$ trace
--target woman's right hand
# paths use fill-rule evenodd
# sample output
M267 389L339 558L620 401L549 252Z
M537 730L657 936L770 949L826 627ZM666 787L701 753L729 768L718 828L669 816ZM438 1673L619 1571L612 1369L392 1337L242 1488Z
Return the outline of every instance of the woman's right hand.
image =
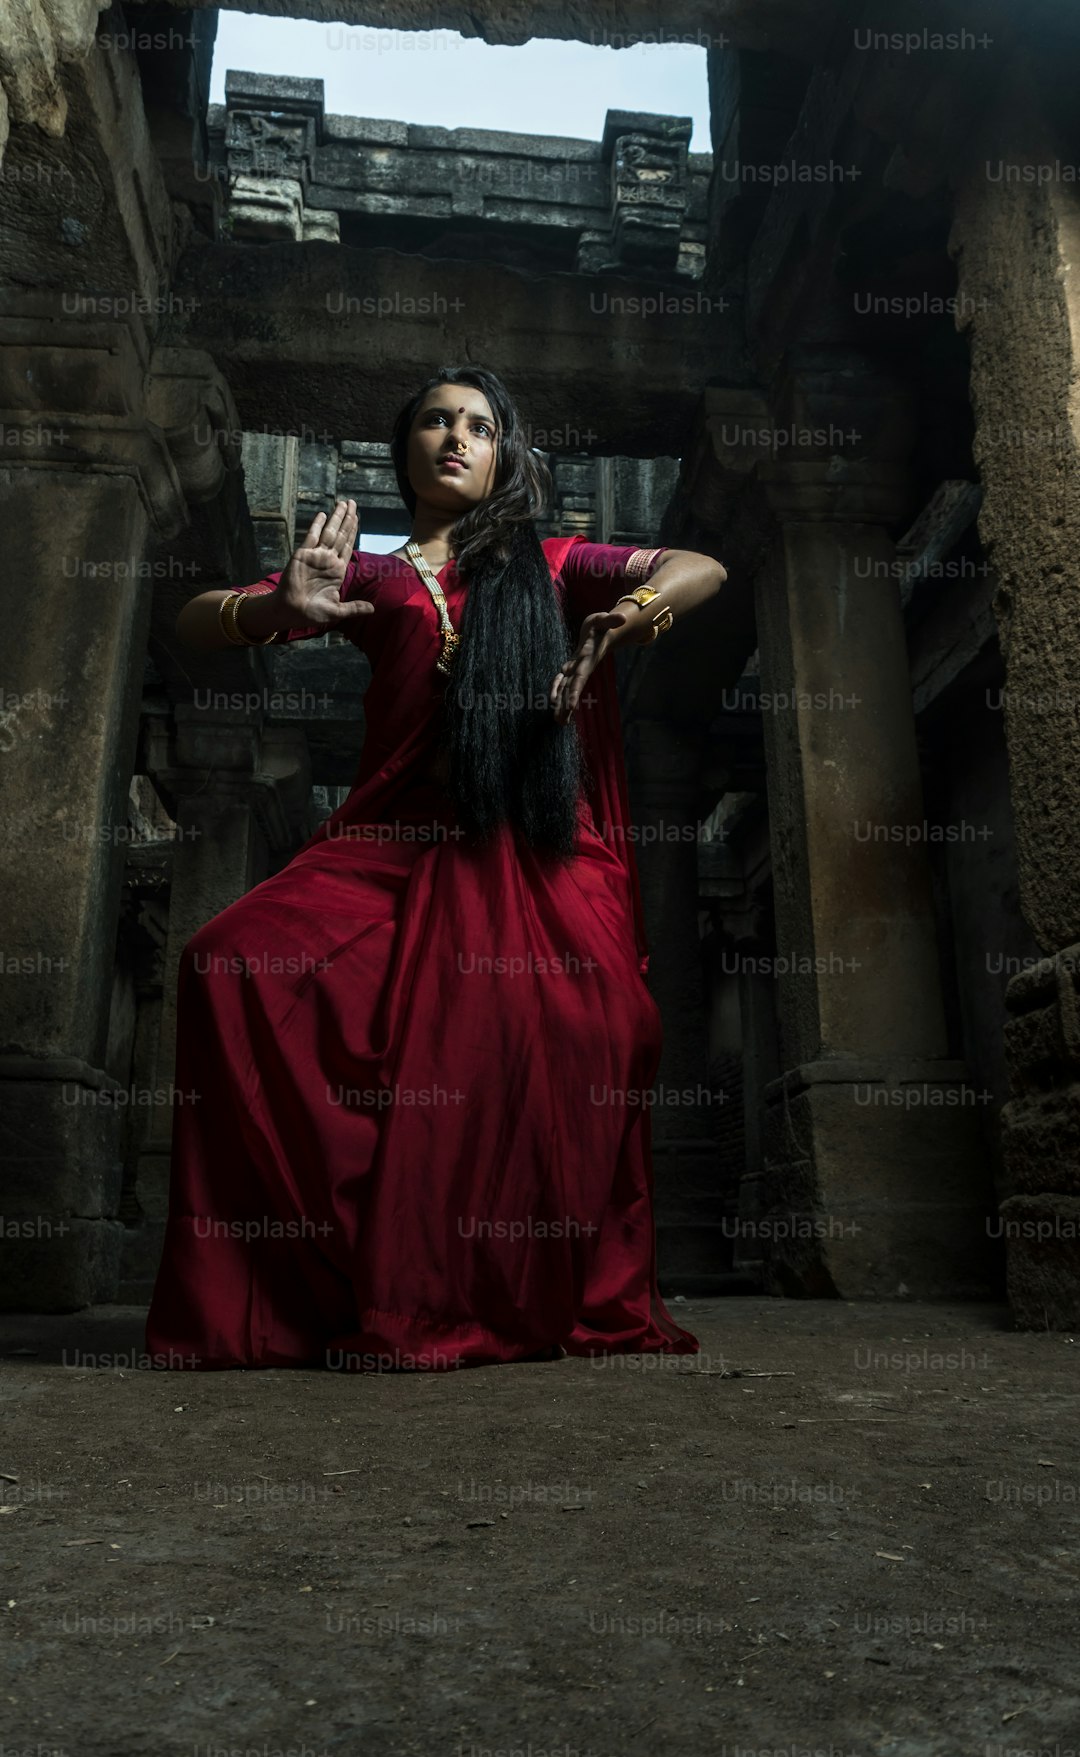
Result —
M300 546L296 549L282 573L273 595L281 611L284 625L337 628L351 618L372 613L374 606L368 599L358 598L342 602L340 593L352 555L358 527L357 503L351 499L344 501L338 500L329 516L324 513L317 514Z

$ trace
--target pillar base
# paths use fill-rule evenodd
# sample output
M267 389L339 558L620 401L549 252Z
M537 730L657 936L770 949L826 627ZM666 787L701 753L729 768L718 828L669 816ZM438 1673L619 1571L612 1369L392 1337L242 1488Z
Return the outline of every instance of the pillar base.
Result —
M5 1190L0 1225L0 1309L39 1312L71 1310L115 1298L123 1227L116 1220L122 1181L122 1121L125 1090L103 1072L76 1058L0 1057L0 1093L8 1151L5 1157Z
M1073 1330L1080 1328L1080 1270L1078 1266L1078 1242L1080 1238L1080 1198L1060 1195L1012 1196L1001 1205L998 1229L1007 1242L1007 1275L1008 1297L1018 1329Z
M1006 1243L1008 1294L1020 1328L1073 1329L1080 1323L1080 1085L1077 1075L1080 1064L1080 944L1074 943L1014 976L1007 985L1005 1043L1013 1095L1001 1112L1002 1149L1009 1192L994 1230Z
M963 1062L936 1060L904 1063L852 1059L817 1061L791 1070L765 1087L764 1170L759 1178L746 1180L740 1205L735 1267L750 1270L759 1263L766 1291L797 1296L896 1299L991 1299L999 1295L988 1219L995 1204L984 1159L979 1095L967 1082Z
M124 1228L119 1222L103 1218L88 1219L57 1214L40 1214L30 1217L4 1216L0 1248L0 1305L1 1311L43 1313L76 1311L92 1305L115 1301Z

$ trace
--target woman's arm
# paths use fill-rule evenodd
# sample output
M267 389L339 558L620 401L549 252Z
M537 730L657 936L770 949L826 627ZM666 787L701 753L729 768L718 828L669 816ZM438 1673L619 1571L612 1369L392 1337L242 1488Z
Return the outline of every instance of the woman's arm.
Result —
M288 635L290 631L317 634L374 611L371 602L360 598L343 601L341 594L350 563L358 524L355 501L337 502L331 515L319 513L280 576L269 576L270 590L260 591L264 581L246 589L238 608L237 624L241 632L257 644L272 634ZM186 646L206 650L233 646L221 625L220 606L228 592L218 589L199 594L184 606L176 620L176 635Z
M577 649L553 680L549 696L558 724L566 724L579 702L589 676L616 645L651 643L650 623L669 608L677 621L714 596L728 576L725 568L710 556L691 551L664 549L644 578L626 579L625 565L629 557L617 548L581 545L576 556L572 550L566 560L577 565L573 576L575 603L587 610L580 624ZM643 607L629 599L621 603L616 600L642 583L655 587L659 595ZM606 600L609 609L591 608ZM619 566L613 569L611 563L617 555Z
M616 604L617 588L609 609L626 615L623 624L610 629L606 651L625 643L648 644L652 638L648 632L651 622L666 609L670 608L676 622L714 596L727 578L726 569L713 558L698 552L666 548L642 582L654 588L661 594L641 607L629 598ZM627 583L623 590L629 591L634 588Z
M177 618L175 627L179 640L189 648L207 650L232 646L221 625L220 605L229 592L217 589L198 594L184 605ZM294 626L293 620L282 620L286 613L291 619L293 612L283 612L275 590L267 593L245 592L245 598L238 610L238 624L244 633L259 643L274 631L286 632Z

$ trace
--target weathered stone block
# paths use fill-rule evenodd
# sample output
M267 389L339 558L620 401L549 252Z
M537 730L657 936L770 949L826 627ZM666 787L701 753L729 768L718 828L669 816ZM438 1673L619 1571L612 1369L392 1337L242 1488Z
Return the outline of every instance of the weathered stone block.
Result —
M302 237L304 241L320 240L331 243L340 243L340 218L336 212L324 209L305 208L302 215Z
M119 1203L122 1171L123 1121L132 1094L112 1081L73 1061L67 1079L58 1066L56 1078L5 1078L0 1083L5 1149L5 1170L2 1203L4 1218L35 1218L45 1211L51 1214L69 1213L88 1218L115 1215Z
M943 1076L940 1064L930 1063L887 1085L881 1070L799 1069L766 1087L764 1166L759 1189L760 1213L747 1219L745 1251L758 1244L770 1291L816 1297L991 1298L994 1272L987 1223L992 1198L973 1092L959 1076Z
M1043 1193L1080 1196L1080 1083L1012 1100L1001 1111L1002 1148L1009 1185L1018 1195Z
M227 232L233 239L287 239L299 241L303 234L303 204L301 184L297 179L285 177L260 177L240 173L233 181L226 221Z
M117 1222L57 1216L40 1216L41 1225L35 1236L0 1237L0 1309L9 1311L70 1312L115 1298L125 1228Z
M1007 1290L1014 1317L1020 1329L1072 1330L1080 1326L1080 1198L1058 1195L1011 1197L1001 1205L999 1227L1007 1245Z
M299 489L299 440L292 434L263 431L244 432L242 443L242 455L245 492L252 519L273 518L290 525Z

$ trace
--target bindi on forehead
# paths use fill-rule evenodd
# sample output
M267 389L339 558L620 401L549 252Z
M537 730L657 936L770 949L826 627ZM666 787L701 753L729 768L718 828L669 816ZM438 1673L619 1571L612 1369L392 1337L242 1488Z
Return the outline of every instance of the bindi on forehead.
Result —
M495 418L486 409L472 408L462 404L456 406L456 413L461 414L466 414L473 420L486 422L494 431L497 426ZM418 419L431 415L439 414L447 418L454 412L454 406L435 402L427 405L425 409L418 415Z

